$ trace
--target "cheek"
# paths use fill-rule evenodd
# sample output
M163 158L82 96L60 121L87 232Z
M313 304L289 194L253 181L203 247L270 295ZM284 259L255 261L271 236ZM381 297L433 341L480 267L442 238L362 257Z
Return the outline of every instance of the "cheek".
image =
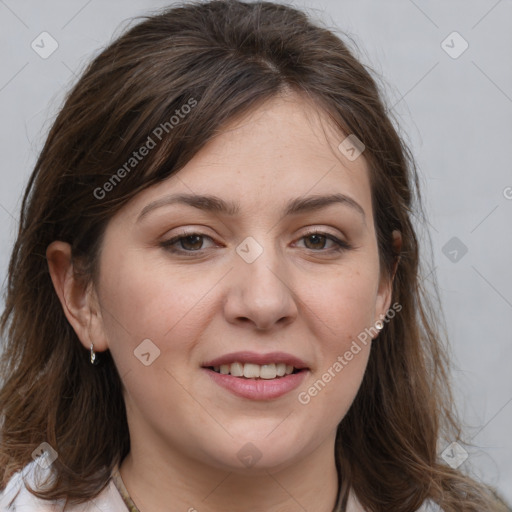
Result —
M161 429L162 435L168 435L169 421L176 422L176 418L198 417L201 412L187 390L187 378L194 347L211 315L210 292L212 296L219 277L203 274L200 279L188 269L178 270L157 262L151 265L132 254L117 263L114 258L104 260L105 277L102 281L102 313L110 350L125 389L125 401L128 407L135 408L131 415L132 421L138 421L138 416L152 418L156 429Z
M319 356L318 365L310 379L301 390L298 402L317 411L315 416L319 418L330 417L329 424L333 429L345 415L357 393L366 369L372 341L370 328L374 322L376 294L376 272L371 271L372 267L368 265L365 269L340 274L330 280L328 286L314 288L315 292L308 295L307 305L318 317L317 332L321 332L318 341Z
M118 261L115 257L105 257L103 264L103 275L100 298L104 326L110 349L117 364L125 370L141 363L132 356L143 341L149 339L158 349L152 349L161 355L171 351L174 357L186 358L205 321L208 314L209 295L213 290L218 280L218 276L202 275L200 280L189 268L179 269L157 262L153 265L143 260L141 255L135 252Z
M324 339L326 346L330 351L334 350L338 351L342 350L350 345L351 340L356 339L359 334L372 325L376 319L375 317L377 293L377 272L373 270L372 265L367 266L353 271L349 269L331 276L320 285L309 287L304 293L308 306L313 310L324 325L326 335Z

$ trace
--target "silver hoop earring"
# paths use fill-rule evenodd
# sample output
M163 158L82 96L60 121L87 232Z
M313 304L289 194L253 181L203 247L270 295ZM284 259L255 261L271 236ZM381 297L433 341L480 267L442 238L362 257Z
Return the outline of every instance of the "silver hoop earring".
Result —
M90 360L91 364L96 365L98 364L98 361L96 357L96 354L93 349L93 343L91 343L90 350Z
M379 331L383 329L384 325L382 321L378 320L380 321L375 322L375 328L379 330Z

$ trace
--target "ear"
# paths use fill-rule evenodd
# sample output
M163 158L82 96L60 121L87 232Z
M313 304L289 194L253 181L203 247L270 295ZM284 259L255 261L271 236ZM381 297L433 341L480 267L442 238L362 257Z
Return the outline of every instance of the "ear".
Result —
M95 351L104 351L109 347L105 334L98 299L92 283L85 283L84 279L80 279L73 267L71 246L67 243L60 241L54 241L48 247L46 253L51 279L62 306L65 315L84 347L88 350L93 342Z
M402 239L401 232L395 229L392 233L393 240L392 241L392 248L395 255L395 261L391 278L386 273L382 273L379 284L378 294L376 306L376 312L377 318L375 318L375 322L385 317L391 305L393 282L398 266L402 244Z

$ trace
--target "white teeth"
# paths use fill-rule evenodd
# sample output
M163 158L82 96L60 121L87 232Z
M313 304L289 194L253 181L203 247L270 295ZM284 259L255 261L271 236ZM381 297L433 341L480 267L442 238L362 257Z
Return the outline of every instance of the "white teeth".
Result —
M260 368L258 365L249 363L248 364L244 364L243 369L243 373L244 377L249 378L256 378L260 377Z
M281 377L285 375L286 371L286 364L282 363L280 363L276 365L276 373L278 377Z
M230 365L230 371L231 375L238 377L244 376L244 365L235 362Z
M251 363L243 364L239 362L235 362L231 364L225 364L213 367L214 371L225 375L230 374L237 377L271 379L284 376L293 373L294 367L284 363L259 365Z
M274 364L269 364L267 365L262 365L260 369L260 378L265 379L272 379L276 378L277 374L276 369L276 365Z

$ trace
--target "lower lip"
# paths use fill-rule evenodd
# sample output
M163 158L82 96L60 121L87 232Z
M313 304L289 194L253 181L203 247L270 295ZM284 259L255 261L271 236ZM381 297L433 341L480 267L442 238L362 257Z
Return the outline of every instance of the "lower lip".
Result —
M224 388L230 391L237 396L254 400L265 400L274 399L284 395L295 389L302 383L306 376L309 370L302 370L296 373L273 379L249 379L242 377L237 377L227 374L221 374L207 368L203 368L213 380L215 382Z

